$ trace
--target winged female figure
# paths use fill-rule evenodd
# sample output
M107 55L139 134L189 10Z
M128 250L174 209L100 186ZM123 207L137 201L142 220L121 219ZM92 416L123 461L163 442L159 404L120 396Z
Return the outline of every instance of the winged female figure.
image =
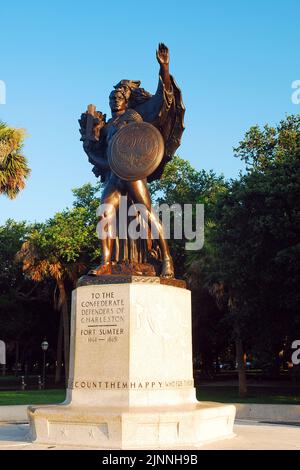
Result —
M180 90L169 71L169 49L161 42L156 52L156 56L160 67L158 86L153 96L141 87L140 81L128 80L121 80L109 95L109 103L111 110L111 117L107 122L104 114L97 111L95 105L90 105L79 121L83 147L93 167L94 174L100 177L104 184L99 215L103 227L108 227L120 205L120 197L126 195L133 204L142 204L146 209L145 223L154 228L158 236L158 250L161 260L161 277L174 277L173 262L161 222L151 206L151 200L147 183L160 178L166 164L172 157L179 146L184 127L183 121L185 109L182 100ZM102 259L99 266L88 273L94 275L111 274L112 263L127 261L145 262L151 249L151 234L145 245L140 241L138 247L136 240L131 240L122 248L117 236L106 229L106 233L100 234L102 245ZM134 153L147 149L148 155L142 155L138 170ZM130 159L122 161L122 149L125 156L129 152L131 144L133 152ZM153 151L159 152L157 157L153 153L154 162L146 160Z

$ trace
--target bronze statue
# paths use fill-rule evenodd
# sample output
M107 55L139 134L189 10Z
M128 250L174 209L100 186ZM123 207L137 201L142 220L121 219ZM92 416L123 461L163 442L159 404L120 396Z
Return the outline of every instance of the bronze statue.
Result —
M106 115L96 111L95 105L90 105L79 121L84 149L94 167L93 171L96 176L100 176L105 185L101 199L101 204L110 204L111 210L104 210L99 214L100 220L107 221L108 226L114 211L118 210L121 196L126 195L133 204L143 204L147 211L147 224L155 228L159 236L158 242L153 241L150 233L147 240L120 240L117 235L111 237L108 233L102 235L102 260L100 266L88 273L92 275L111 274L113 264L147 263L149 255L159 258L161 262L161 277L174 277L174 268L167 241L164 236L163 228L159 219L152 209L150 196L147 183L160 178L166 163L171 159L179 145L184 128L183 119L185 110L181 97L181 93L173 78L169 73L169 49L163 44L159 44L156 55L160 68L158 87L156 93L152 95L140 87L140 81L121 80L110 94L109 100L112 116L106 123Z

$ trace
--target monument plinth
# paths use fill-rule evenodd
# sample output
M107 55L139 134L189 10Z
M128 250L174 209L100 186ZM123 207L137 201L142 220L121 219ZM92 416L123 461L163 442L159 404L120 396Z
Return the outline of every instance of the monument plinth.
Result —
M87 277L81 281L81 285L73 292L72 307L70 374L66 401L60 405L29 407L32 438L41 443L77 445L101 448L160 448L166 446L191 446L217 439L231 436L235 410L234 406L197 402L193 381L191 327L191 301L189 292L182 281L166 280L157 277L129 276L104 276L95 278Z

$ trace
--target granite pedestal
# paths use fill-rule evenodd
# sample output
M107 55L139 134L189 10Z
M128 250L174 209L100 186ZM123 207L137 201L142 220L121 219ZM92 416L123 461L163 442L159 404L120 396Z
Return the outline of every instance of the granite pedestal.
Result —
M191 302L190 293L181 281L164 281L158 277L126 276L102 276L95 278L85 278L73 293L71 327L70 373L66 401L60 405L32 406L28 409L32 439L39 443L58 444L113 449L181 447L195 445L231 436L235 413L235 406L197 401L193 380L191 326Z

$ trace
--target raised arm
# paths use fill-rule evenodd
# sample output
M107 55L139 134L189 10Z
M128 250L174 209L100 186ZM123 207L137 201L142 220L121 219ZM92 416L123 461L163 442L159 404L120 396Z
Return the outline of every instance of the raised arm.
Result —
M171 83L169 71L169 51L168 47L164 44L160 43L156 52L156 56L159 64L160 64L160 75L162 79L167 91L171 91Z

